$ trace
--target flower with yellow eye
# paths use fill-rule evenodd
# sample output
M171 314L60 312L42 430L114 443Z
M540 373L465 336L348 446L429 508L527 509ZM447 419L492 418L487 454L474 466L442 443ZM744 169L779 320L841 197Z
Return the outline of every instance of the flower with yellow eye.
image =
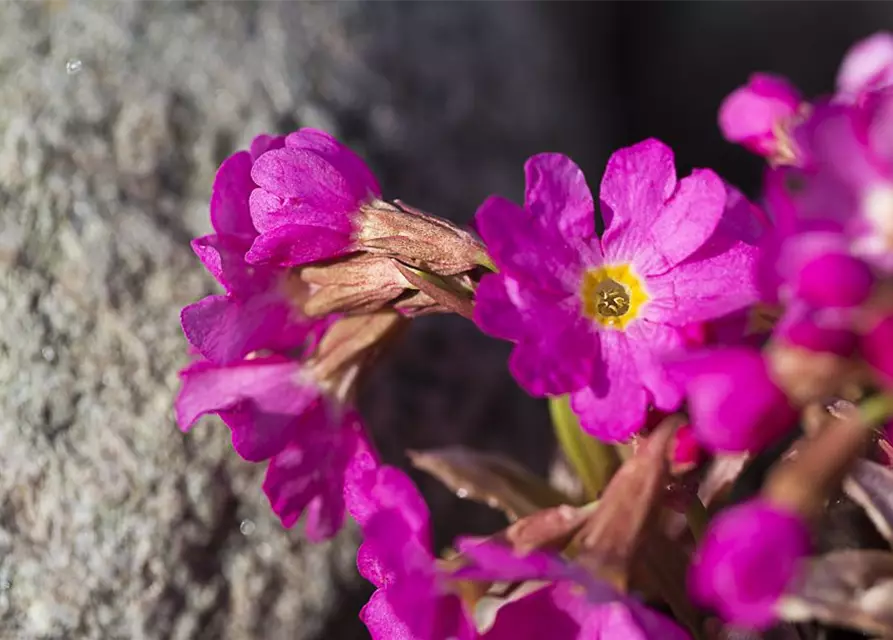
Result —
M661 365L663 355L685 348L682 326L725 316L758 300L753 271L757 240L764 228L752 205L710 170L696 170L688 177L677 181L672 151L661 142L651 139L616 152L610 159L600 189L600 207L605 230L600 238L595 232L595 204L582 172L566 155L542 154L530 158L525 166L527 184L524 208L494 195L477 210L475 223L499 272L483 277L476 295L475 321L484 332L516 343L508 366L525 391L537 396L571 394L571 404L588 433L609 441L625 440L641 428L649 405L668 411L680 407L683 392Z

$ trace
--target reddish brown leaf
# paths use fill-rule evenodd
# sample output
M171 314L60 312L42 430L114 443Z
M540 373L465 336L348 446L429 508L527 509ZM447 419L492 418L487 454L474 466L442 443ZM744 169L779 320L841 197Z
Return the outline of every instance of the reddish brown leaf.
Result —
M529 516L543 509L573 503L572 499L511 460L499 455L474 451L463 447L452 447L422 452L407 452L414 466L427 472L434 476L460 497L482 502L494 508L504 510L512 520Z
M679 415L665 419L643 445L637 448L635 455L622 465L606 488L597 508L588 519L574 541L578 554L578 561L592 573L615 584L622 592L627 589L631 567L646 537L646 532L659 508L669 476L668 451L676 428L686 421Z
M893 553L870 550L844 550L830 553L807 562L802 575L792 590L779 601L778 607L779 615L784 619L797 622L813 620L832 625L851 627L868 634L876 634L886 637L893 637Z
M862 507L880 533L893 545L893 471L879 464L866 460L858 460L850 471L850 475L845 480L843 486L845 492L851 499Z

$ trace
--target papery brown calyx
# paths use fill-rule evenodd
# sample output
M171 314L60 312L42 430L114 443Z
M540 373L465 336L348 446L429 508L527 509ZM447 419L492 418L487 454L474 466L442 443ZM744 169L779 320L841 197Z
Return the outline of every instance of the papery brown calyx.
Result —
M393 257L407 264L440 276L450 276L472 270L486 262L486 252L480 241L471 233L445 220L413 208L399 201L393 204L375 200L362 206L356 217L354 241L357 250Z

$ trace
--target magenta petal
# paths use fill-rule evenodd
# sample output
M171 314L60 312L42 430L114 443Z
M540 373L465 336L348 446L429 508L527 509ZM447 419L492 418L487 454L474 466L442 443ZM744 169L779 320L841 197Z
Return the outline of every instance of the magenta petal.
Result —
M710 170L695 170L691 176L684 178L671 198L656 212L652 212L648 218L639 220L638 227L631 226L627 231L605 236L603 244L606 257L611 262L632 262L639 273L646 276L661 274L686 259L704 246L713 235L723 216L726 199L726 188L721 179Z
M719 124L725 138L729 141L739 143L755 153L766 156L773 155L777 149L776 132L784 121L796 115L801 99L799 92L786 79L766 74L753 74L749 80L748 84L735 90L722 103L719 114Z
M893 316L887 316L869 330L862 340L862 349L863 357L869 365L879 373L885 385L889 386L893 385Z
M624 441L641 429L645 422L649 398L638 372L632 347L627 336L618 331L607 330L600 333L602 363L595 362L595 374L600 377L594 384L571 394L571 405L585 431L597 438L607 442Z
M257 136L252 140L249 151L253 162L264 153L269 150L279 149L285 146L285 136L274 136L262 134Z
M544 579L555 580L569 577L571 573L570 567L557 556L541 551L532 551L523 555L515 552L508 546L488 539L460 538L455 543L456 550L468 559L468 564L452 574L455 578L482 581L518 582L528 580L540 580Z
M679 326L716 319L755 303L759 298L756 276L757 249L744 243L737 243L727 250L710 255L697 255L662 275L647 278L645 284L652 298L644 310L643 317L655 322L667 323Z
M712 520L689 571L689 591L694 600L703 606L712 607L728 622L763 629L770 627L776 620L775 605L796 572L799 563L810 551L810 534L807 525L797 516L782 510L762 500L756 500L732 507L721 513Z
M603 246L607 247L621 231L638 237L645 234L658 212L675 191L677 182L673 151L657 139L649 139L635 145L618 150L610 158L600 186L600 202L606 229L603 238Z
M289 149L303 149L315 152L325 159L343 175L351 186L352 194L359 200L365 199L370 195L380 197L381 190L376 179L366 164L356 153L329 134L319 130L308 128L304 128L287 136L285 143Z
M227 158L218 169L213 185L210 206L210 214L212 226L217 233L248 237L249 242L257 233L252 222L248 206L249 196L256 186L251 178L252 158L248 152L242 151Z
M297 266L320 260L333 258L348 253L350 238L343 233L323 227L290 224L265 232L256 238L251 248L245 255L245 260L252 264L264 264L269 263L285 266Z
M320 428L306 429L270 461L262 487L269 500L273 510L280 518L284 527L291 528L303 513L307 514L305 534L312 542L330 538L341 528L345 513L343 490L346 467L356 454L367 447L361 425L356 416L352 414L339 426L323 424Z
M595 358L599 348L599 333L591 326L591 322L580 314L562 313L556 308L547 313L545 308L537 319L541 321L541 333L533 338L526 338L516 344L509 359L509 368L513 376L522 388L535 397L564 394L580 389L591 381Z
M427 506L418 490L410 478L400 470L389 466L378 466L370 455L356 457L348 471L348 482L345 488L345 498L349 512L361 528L365 528L372 517L378 512L389 509L400 509L403 515L418 538L426 541L430 539L429 530L429 514Z
M534 216L550 226L556 227L562 235L584 239L592 236L595 232L595 209L592 195L582 171L570 158L561 154L553 153L544 153L531 157L525 164L526 185L525 206Z
M266 348L280 350L296 347L303 343L312 325L308 320L301 320L281 296L273 291L251 297L243 302L227 296L209 296L184 308L181 313L181 324L188 341L207 359L217 364L228 364L236 361L255 351Z
M837 80L838 97L851 101L857 100L863 94L881 89L893 83L893 36L885 32L880 32L858 42L846 53L838 73Z
M556 603L555 587L550 585L500 607L493 625L483 637L487 640L539 640L546 637L552 640L584 640L584 636L580 636L581 631L579 622Z
M299 382L300 364L275 355L223 366L216 366L207 362L195 363L181 372L182 385L175 404L177 422L182 430L187 430L204 414L219 413L232 431L233 445L239 455L248 461L259 461L271 457L283 449L301 424L306 410L319 399L319 391L312 385Z
M583 629L584 638L598 638L602 640L691 640L691 636L672 620L628 598L626 601L602 605L592 614Z
M597 244L586 243L582 240L563 236L556 227L548 224L548 220L540 220L529 211L501 197L491 196L478 209L475 215L475 224L487 247L489 253L501 271L546 292L576 294L584 267L600 265L601 259Z
M530 331L528 316L537 300L520 286L518 281L502 274L488 274L483 277L475 293L474 321L482 331L492 336L507 340L519 340Z
M789 404L786 396L770 379L766 363L758 351L741 348L727 348L701 352L684 361L676 362L670 365L686 387L692 426L698 439L709 451L727 453L759 451L795 426L797 413Z
M671 377L663 364L663 357L685 350L685 340L683 335L677 328L666 325L653 323L646 320L641 320L630 325L626 333L633 344L631 350L634 356L639 379L652 396L652 402L656 408L662 411L674 411L682 404L683 391L677 380Z
M359 616L369 631L372 640L413 640L417 638L395 610L387 592L383 589L378 589L371 597L369 601L361 610Z
M266 152L255 161L250 176L259 187L282 198L296 198L320 210L329 209L346 212L356 207L360 199L353 193L349 179L323 157L316 153L301 149L283 148Z

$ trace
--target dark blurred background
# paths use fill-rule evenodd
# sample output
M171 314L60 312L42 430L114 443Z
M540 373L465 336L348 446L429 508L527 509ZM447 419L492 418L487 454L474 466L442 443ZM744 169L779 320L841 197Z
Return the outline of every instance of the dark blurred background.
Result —
M27 0L0 5L0 389L0 638L348 639L366 637L355 615L371 590L354 572L356 532L350 527L332 543L308 545L298 530L282 532L259 491L262 468L235 459L225 430L211 420L183 438L172 423L170 406L186 351L177 323L178 308L215 289L188 248L189 238L208 231L207 202L215 167L258 133L314 126L328 129L366 155L389 196L464 222L491 192L521 199L525 157L541 151L565 151L582 165L594 190L611 150L654 135L674 147L680 171L709 166L754 196L762 167L759 160L720 139L716 110L724 96L759 69L787 75L809 96L831 91L841 55L856 40L893 25L892 4L881 2L226 2L124 2ZM361 406L387 460L405 466L404 449L458 444L508 452L544 476L553 468L555 449L543 404L523 397L506 372L507 346L483 337L468 323L452 317L419 320L365 387ZM441 547L459 531L484 533L501 525L500 516L454 498L428 478L414 474L430 503Z

